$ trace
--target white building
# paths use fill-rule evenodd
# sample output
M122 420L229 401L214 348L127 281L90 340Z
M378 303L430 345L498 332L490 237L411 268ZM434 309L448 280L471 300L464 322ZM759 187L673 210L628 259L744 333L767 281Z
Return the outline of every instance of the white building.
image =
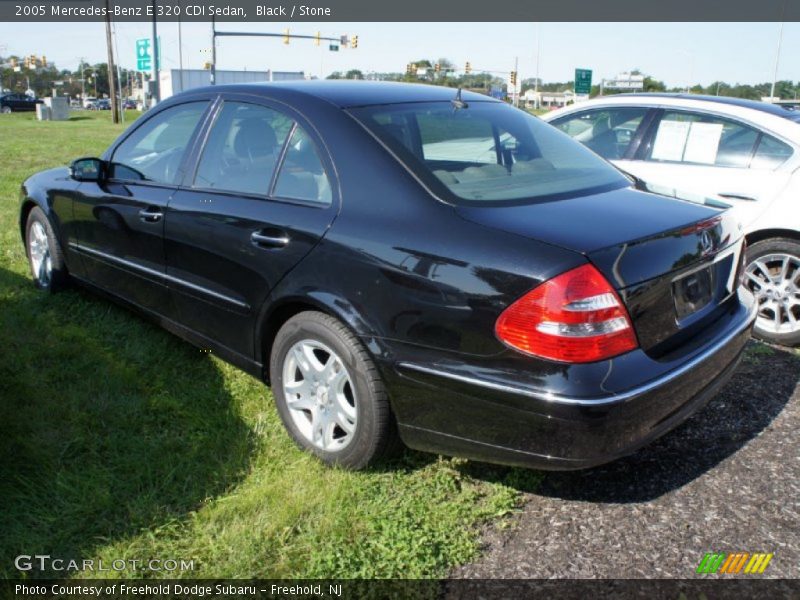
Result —
M162 69L160 73L160 96L162 100L180 92L199 87L210 85L210 70L194 69ZM216 70L216 85L239 83L279 81L305 79L304 72L254 71Z
M588 100L589 96L585 94L576 94L571 90L567 90L563 92L553 92L541 91L537 92L532 89L528 89L522 94L521 99L527 108L557 108L565 106L572 103Z

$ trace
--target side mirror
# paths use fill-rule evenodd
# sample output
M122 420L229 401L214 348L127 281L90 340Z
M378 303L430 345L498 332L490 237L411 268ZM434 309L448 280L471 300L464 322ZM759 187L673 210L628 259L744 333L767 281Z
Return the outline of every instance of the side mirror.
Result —
M74 160L70 166L70 176L77 181L101 181L105 178L106 172L106 162L98 158L90 157L85 157Z

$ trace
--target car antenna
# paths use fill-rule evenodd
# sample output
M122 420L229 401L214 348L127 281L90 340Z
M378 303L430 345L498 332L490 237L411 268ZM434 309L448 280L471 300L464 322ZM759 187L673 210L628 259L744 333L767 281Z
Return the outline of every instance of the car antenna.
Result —
M451 102L454 108L454 111L462 109L468 108L468 104L461 99L462 90L459 86L456 96Z

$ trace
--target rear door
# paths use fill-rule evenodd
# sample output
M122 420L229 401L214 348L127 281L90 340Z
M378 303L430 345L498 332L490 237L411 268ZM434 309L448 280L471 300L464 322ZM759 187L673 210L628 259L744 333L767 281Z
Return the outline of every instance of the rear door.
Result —
M165 231L167 270L180 321L186 326L245 357L253 357L255 323L259 312L274 285L316 245L336 216L339 200L332 163L322 141L308 122L294 110L246 95L226 95L217 110L212 124L194 153L195 171L188 175L186 184L170 202Z
M632 161L618 165L649 183L708 196L719 196L734 205L739 216L745 224L750 224L789 183L790 174L774 170L792 155L792 148L778 139L747 124L732 119L690 111L666 109L658 113Z

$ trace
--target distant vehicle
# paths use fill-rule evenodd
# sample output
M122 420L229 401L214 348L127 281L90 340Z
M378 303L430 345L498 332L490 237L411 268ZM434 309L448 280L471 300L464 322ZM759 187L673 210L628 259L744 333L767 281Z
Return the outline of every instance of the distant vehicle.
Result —
M761 308L754 331L760 338L787 345L800 345L800 163L800 112L787 106L725 97L678 94L625 94L594 99L547 114L543 118L625 171L653 186L718 197L733 205L743 223L747 242L747 285L757 296Z
M137 105L136 101L131 99L126 99L123 104L123 108L126 110L136 110L137 106Z
M26 94L12 93L0 94L0 113L7 114L13 112L32 111L36 111L36 105L42 103L42 101Z
M87 97L83 99L83 107L86 109L92 109L97 101L97 98L93 97Z
M99 99L95 104L94 110L111 110L111 103L110 99Z

